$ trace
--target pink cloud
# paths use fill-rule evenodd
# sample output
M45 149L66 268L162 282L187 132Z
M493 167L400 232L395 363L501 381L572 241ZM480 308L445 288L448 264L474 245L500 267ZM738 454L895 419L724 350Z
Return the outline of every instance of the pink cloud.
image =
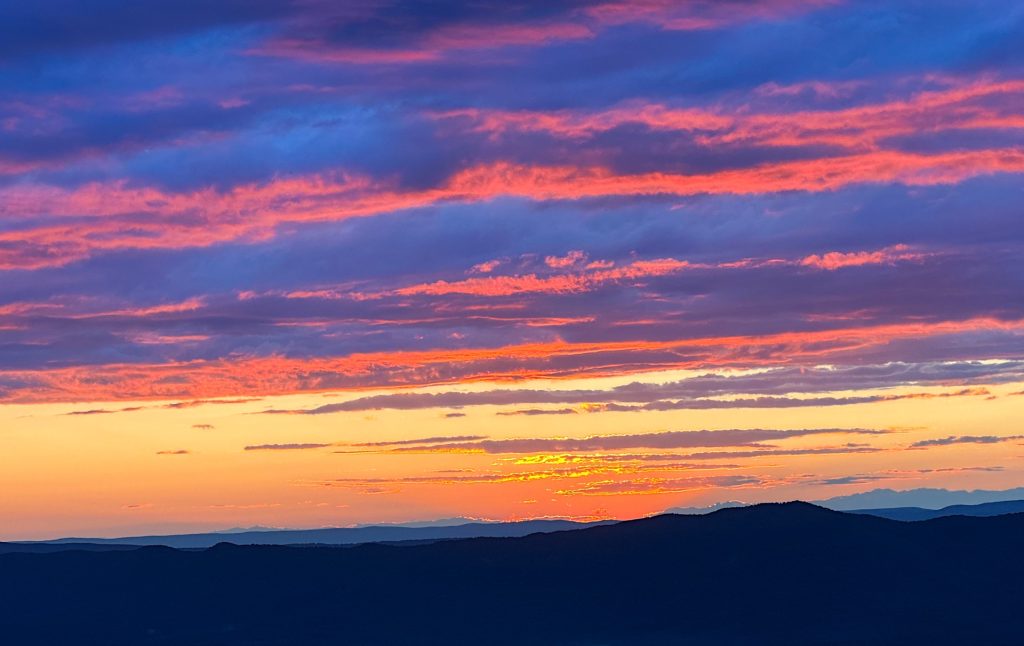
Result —
M503 261L495 259L495 260L486 261L473 266L470 270L470 273L481 273L485 274L493 272L498 267L502 264Z
M1024 80L995 81L984 79L951 79L945 89L920 92L910 98L841 109L766 113L671 107L661 104L636 101L601 111L521 111L460 109L432 114L433 118L470 123L470 129L496 136L511 132L546 132L564 138L583 138L627 124L638 124L654 130L695 133L698 142L708 145L739 142L767 146L833 145L858 150L875 150L884 139L900 135L934 131L992 128L1024 128L1024 120L1017 106L1024 97ZM766 85L759 90L761 94L794 94L810 90L821 95L836 96L857 86L857 82L836 83L808 82L790 86Z
M586 254L578 250L574 250L563 256L546 256L545 263L548 267L555 268L567 268L578 264L586 260Z
M833 271L845 267L852 267L876 264L892 264L902 261L918 261L924 258L924 254L910 251L907 245L901 244L870 252L830 252L819 255L809 255L801 260L800 265Z
M747 195L789 191L822 192L862 183L900 183L913 186L951 184L984 174L1024 172L1024 151L1014 148L925 154L876 151L837 157L765 164L754 167L688 175L656 172L623 176L601 167L534 166L497 163L472 167L457 173L440 187L402 192L367 178L334 173L275 180L267 183L243 185L224 191L208 188L186 193L172 193L152 187L132 187L123 182L93 183L72 190L37 184L22 184L0 189L0 215L18 218L46 216L50 221L41 226L0 232L0 269L27 269L60 265L108 250L200 247L233 240L257 242L271 238L280 224L342 220L377 215L448 202L476 203L507 195L538 201L569 200L615 196L728 194ZM61 216L85 216L87 220L62 223Z
M740 2L728 0L612 0L586 9L585 14L605 25L613 25L644 22L656 25L665 30L692 31L712 29L755 20L770 20L814 10L832 4L837 4L836 0L765 0L757 2Z

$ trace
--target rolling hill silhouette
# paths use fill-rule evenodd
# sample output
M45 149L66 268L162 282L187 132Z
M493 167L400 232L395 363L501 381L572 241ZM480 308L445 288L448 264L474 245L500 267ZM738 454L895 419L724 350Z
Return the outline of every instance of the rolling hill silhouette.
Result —
M116 551L0 554L0 632L13 644L367 645L386 644L508 644L645 645L664 644L1020 644L1019 604L1024 595L1024 559L1019 558L1024 532L1024 513L982 518L956 516L915 523L830 511L803 502L726 509L704 516L667 515L573 531L514 538L453 540L412 547L369 544L345 549L219 545L200 552L153 547Z

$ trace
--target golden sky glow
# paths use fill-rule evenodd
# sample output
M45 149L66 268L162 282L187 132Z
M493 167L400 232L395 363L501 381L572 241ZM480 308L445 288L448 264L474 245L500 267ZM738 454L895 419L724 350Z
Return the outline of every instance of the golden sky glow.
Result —
M584 412L556 415L501 415L517 407L488 405L408 411L382 410L306 415L262 414L269 409L301 410L355 398L350 392L258 398L244 403L208 403L168 409L165 401L0 406L0 450L6 458L0 488L19 493L0 500L5 539L197 530L256 525L310 527L454 517L505 519L544 517L636 517L674 506L704 505L731 498L746 501L823 498L877 486L895 487L1003 488L1022 485L1018 470L1024 457L1024 439L908 449L915 441L977 434L1011 436L1020 431L1008 422L1024 415L1023 383L987 387L988 394L908 398L851 405L773 409L734 409L627 412ZM722 447L650 448L558 452L488 453L478 450L409 451L416 445L365 447L352 445L432 438L578 438L699 430L756 429L874 429L888 432L869 435L839 432L801 436L766 443L775 448ZM558 381L557 390L609 389L633 379ZM902 387L883 391L884 396L962 393L960 387ZM644 382L676 381L693 375L678 372L643 375ZM508 384L475 383L458 387L463 392L485 392ZM102 414L68 413L138 406L141 410ZM874 395L881 391L857 390L830 394L841 396ZM784 454L805 449L839 451L835 453ZM524 383L515 387L528 390L553 384ZM850 478L849 484L825 484L834 478ZM765 452L757 457L736 456L749 451ZM305 448L279 448L290 445L324 445Z

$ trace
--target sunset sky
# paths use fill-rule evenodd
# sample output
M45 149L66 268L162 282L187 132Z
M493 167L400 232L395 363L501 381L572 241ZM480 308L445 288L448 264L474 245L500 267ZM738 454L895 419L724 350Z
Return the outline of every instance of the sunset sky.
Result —
M238 526L313 527L434 519L627 518L722 501L815 500L877 488L1005 489L1024 485L1024 3L1007 1L669 0L418 2L295 0L54 0L0 4L0 540L212 530Z

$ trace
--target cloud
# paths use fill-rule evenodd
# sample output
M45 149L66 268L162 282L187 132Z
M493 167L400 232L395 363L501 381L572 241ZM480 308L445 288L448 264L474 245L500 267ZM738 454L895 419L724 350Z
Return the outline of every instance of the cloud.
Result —
M271 444L251 445L244 447L244 451L264 451L268 450L272 451L283 450L302 450L323 448L331 446L331 444L311 443L287 443L283 444Z
M794 363L816 365L854 355L861 360L871 349L890 350L897 342L968 333L1003 333L1012 336L1022 323L985 318L929 323L920 322L747 336L694 338L665 341L548 342L492 347L358 353L343 357L289 358L280 356L193 361L183 364L112 364L31 371L32 385L8 392L8 401L86 401L182 397L201 394L211 397L245 395L260 396L292 392L373 387L424 385L465 381L524 379L619 375L665 369L689 369ZM310 411L284 411L298 413L330 413L351 407L348 403L326 405ZM0 373L0 380L7 376L24 377L26 372Z
M649 478L602 481L556 491L557 495L573 496L651 495L659 495L685 492L706 489L734 488L766 485L766 479L757 476L747 475L726 475L690 478Z
M498 259L491 260L482 262L475 265L470 269L469 273L478 273L487 274L492 272L500 266L503 261Z
M579 411L573 408L562 408L558 409L523 409L508 411L499 411L496 415L505 416L529 416L552 415L560 415L577 414Z
M810 484L825 486L833 486L868 483L880 480L892 479L894 476L890 475L876 474L864 474L860 475L856 475L840 476L815 480Z
M289 3L273 0L219 0L208 2L192 0L157 0L149 4L146 12L126 12L122 3L112 0L69 0L41 7L7 5L0 13L0 61L10 62L20 58L49 54L71 55L77 51L149 39L188 34L205 30L260 22L285 16Z
M1024 435L1004 436L953 436L917 441L910 445L910 448L921 448L969 443L982 444L991 444L1009 441L1024 439Z
M725 450L684 453L599 453L577 454L556 453L552 454L531 454L513 459L516 464L584 464L629 463L685 463L694 461L734 459L755 459L763 457L831 455L874 453L887 450L858 443L848 443L840 446L830 446L798 449L760 448L749 450ZM734 464L718 463L713 468L735 468Z
M565 256L549 256L545 257L544 261L547 266L556 269L564 269L576 265L585 261L587 257L586 253L580 250L573 250L568 252Z
M625 435L597 436L582 438L531 438L486 440L437 444L431 447L431 451L477 451L496 454L509 453L522 453L595 451L618 450L636 448L670 449L696 447L726 447L750 445L799 437L836 434L875 435L886 434L885 430L825 428L784 430L768 429L739 429L717 430L673 431Z
M264 295L298 299L365 301L401 297L462 295L491 298L538 294L575 294L589 292L620 284L647 285L647 280L676 276L684 273L742 271L796 267L832 270L842 267L887 264L911 260L920 261L938 254L910 251L907 245L894 246L874 251L834 252L797 259L773 258L749 258L715 263L695 262L668 257L645 260L633 260L616 266L615 261L594 261L577 268L586 257L580 252L572 252L564 257L547 256L544 260L548 273L492 274L493 268L489 264L487 272L479 272L479 266L472 267L468 273L485 273L489 275L451 281L443 280L407 285L389 290L371 291L355 291L349 287L291 291ZM553 319L568 322L588 322L594 319Z
M563 110L554 112L460 109L436 113L433 117L443 122L450 120L491 136L541 132L568 139L588 139L623 127L638 126L663 134L682 133L695 137L702 145L722 146L738 144L783 147L824 145L854 151L893 146L895 137L921 132L923 121L928 120L928 132L1002 128L1023 128L1024 122L1013 106L1024 93L1024 81L969 78L951 79L942 88L922 90L907 98L837 109L760 112L756 110L739 111L728 109L679 108L663 104L638 101L598 111ZM815 87L826 90L834 85L819 82Z
M470 470L448 470L431 475L417 476L404 476L389 478L339 478L317 483L322 486L352 488L362 490L382 488L390 492L407 485L461 485L527 483L552 480L559 481L587 481L597 477L630 477L640 473L655 472L661 473L736 469L738 465L724 464L692 464L682 463L660 464L627 464L611 461L605 462L593 461L586 465L525 471L510 471L475 473ZM746 476L722 476L723 482L728 478L738 479ZM703 477L710 482L718 476Z
M46 222L38 226L0 232L0 269L29 269L63 265L99 254L128 249L183 249L239 240L266 240L284 225L345 221L454 202L473 204L508 196L541 202L627 197L726 195L758 195L794 191L817 193L863 184L894 183L919 187L956 184L983 175L1024 173L1024 152L1014 147L926 154L892 151L869 151L838 157L761 164L746 168L687 174L658 172L624 174L605 167L550 166L494 162L461 169L436 188L405 191L343 171L236 186L226 191L207 189L173 194L153 186L130 186L122 182L96 183L70 190L38 184L0 187L0 215L34 216ZM68 216L89 213L88 220L69 224L45 216Z
M988 391L967 389L941 393L886 394L840 397L798 398L777 396L786 393L806 393L917 385L945 384L978 380L1024 379L1024 364L1014 361L995 363L952 362L911 364L895 362L883 365L773 368L749 374L707 374L667 383L636 382L607 389L568 390L506 389L428 393L410 392L369 396L294 412L313 415L383 409L404 410L488 405L492 406L534 404L582 404L582 411L618 411L735 408L773 408L844 405L917 398L983 395ZM504 411L499 414L527 415L570 414L578 409L530 409L528 413ZM758 393L766 395L758 398L737 398L733 396ZM728 400L706 399L730 395Z
M875 453L885 449L866 446L847 446L837 447L824 447L800 449L780 449L776 448L738 451L733 450L684 454L677 456L681 459L697 460L708 459L740 459L781 456L833 455Z
M801 260L801 265L832 271L847 267L855 267L873 264L890 264L901 261L914 260L921 260L924 256L919 253L910 252L906 245L896 245L892 247L872 252L855 252L849 253L831 252L820 255L810 255Z
M157 451L156 455L186 455L191 453L187 450L163 450L161 451Z
M482 440L487 438L487 436L479 435L463 435L459 436L438 436L422 438L416 438L400 440L383 441L347 444L347 446L362 447L385 447L414 445L441 444L453 442L461 442Z
M833 389L928 385L959 388L961 377L945 360L1017 357L1021 315L1016 263L1023 232L1013 208L1021 166L1020 73L993 53L1018 42L1019 26L995 7L865 8L852 3L758 2L449 3L431 12L409 1L351 6L282 2L156 3L145 16L120 16L116 3L67 1L55 12L81 28L68 34L35 4L0 9L6 84L0 94L0 209L5 223L0 241L0 397L4 402L161 400L393 387L623 375L674 369L786 369L766 376L625 390L589 389L551 395L488 393L464 405L495 403L518 415L569 414L569 410L681 410L738 406L773 408L883 402L891 392L806 398ZM856 70L836 64L846 51L866 52ZM893 11L922 29L891 31ZM89 403L75 416L126 412ZM465 398L454 392L430 401L439 407ZM1009 380L1011 372L982 367L992 379ZM817 52L810 59L788 45L796 41ZM71 53L83 74L66 74ZM139 76L138 60L161 73Z
M138 406L129 407L111 410L112 409L88 409L68 412L64 415L77 416L83 416L94 415L111 414L123 412L132 412L144 409L146 407Z
M719 399L659 400L640 405L625 405L612 403L602 404L585 404L578 409L533 409L497 412L498 415L539 415L606 412L629 412L683 410L703 410L757 408L783 408L841 406L914 399L925 399L983 395L990 395L987 389L972 388L948 393L911 393L900 395L876 395L841 397L770 397Z
M486 62L488 53L509 48L533 49L568 42L592 40L605 30L618 26L638 23L669 31L695 31L720 29L750 21L775 19L807 12L829 4L823 0L775 0L751 4L734 0L718 1L657 2L628 0L603 2L553 2L540 5L518 1L489 5L443 2L441 8L431 8L428 16L417 3L398 2L384 8L367 5L345 10L311 11L287 21L285 30L248 52L253 55L288 58L310 63L342 65L421 65L469 56Z
M262 398L246 397L244 398L210 399L197 399L157 405L145 405L125 407L113 409L90 409L73 411L63 414L73 416L112 414L157 409L172 410L193 408L208 405L234 405L260 401ZM198 428L204 425L197 425L193 428ZM210 429L214 427L206 424Z
M671 274L689 267L689 263L668 258L645 261L636 261L623 267L593 270L574 274L566 273L541 276L534 274L479 277L450 282L444 281L407 286L388 292L353 296L376 298L387 296L395 296L463 294L481 296L506 296L530 293L567 293L589 291L606 284L627 280L634 280ZM552 265L548 262L549 267L564 268L572 265Z
M957 467L911 469L907 470L894 469L873 473L849 475L810 480L807 484L829 486L838 485L861 484L884 480L907 478L916 478L923 475L946 473L964 473L981 472L985 473L1000 472L1005 469L1000 466L961 466Z

